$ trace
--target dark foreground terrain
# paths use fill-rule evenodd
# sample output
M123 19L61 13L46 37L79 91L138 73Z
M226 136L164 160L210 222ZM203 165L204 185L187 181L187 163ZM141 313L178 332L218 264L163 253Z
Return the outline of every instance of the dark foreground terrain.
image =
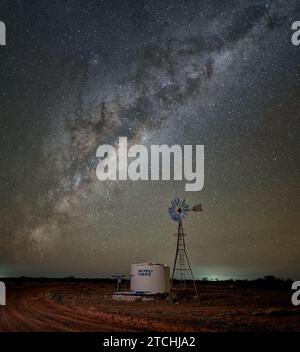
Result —
M7 306L0 306L0 331L132 331L197 331L201 332L244 331L258 332L279 331L300 331L300 307L294 307L291 303L291 289L287 287L276 288L262 287L256 283L234 282L203 282L198 284L199 295L197 299L190 296L179 297L171 302L164 300L152 302L127 302L113 301L112 296L115 286L113 282L73 280L66 281L44 280L7 280L6 284L7 288Z

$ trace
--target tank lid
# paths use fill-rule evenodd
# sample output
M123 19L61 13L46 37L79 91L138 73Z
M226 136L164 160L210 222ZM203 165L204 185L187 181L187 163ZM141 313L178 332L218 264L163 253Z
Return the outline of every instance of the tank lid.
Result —
M144 263L139 263L133 264L131 265L141 266L150 265L148 266L155 265L162 266L166 267L168 265L154 262L146 262Z

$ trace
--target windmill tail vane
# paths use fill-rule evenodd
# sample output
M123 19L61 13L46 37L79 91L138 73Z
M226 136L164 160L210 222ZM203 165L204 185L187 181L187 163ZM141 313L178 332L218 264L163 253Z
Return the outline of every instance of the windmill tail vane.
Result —
M202 203L198 204L194 206L193 205L192 211L197 212L203 211L202 204L200 204Z

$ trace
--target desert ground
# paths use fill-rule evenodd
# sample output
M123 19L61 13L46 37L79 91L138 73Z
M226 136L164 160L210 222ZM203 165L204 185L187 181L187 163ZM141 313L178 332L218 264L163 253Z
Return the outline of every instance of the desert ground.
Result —
M108 332L141 331L192 332L228 332L232 331L251 332L300 331L300 306L296 307L291 304L291 296L292 292L288 287L279 289L260 287L253 283L237 282L201 282L197 284L199 295L196 299L189 291L171 301L165 299L148 302L143 301L133 302L116 301L112 299L112 294L115 289L115 283L103 281L49 280L7 280L6 284L7 290L7 306L0 306L0 331L91 331ZM125 283L121 289L127 290L129 285Z

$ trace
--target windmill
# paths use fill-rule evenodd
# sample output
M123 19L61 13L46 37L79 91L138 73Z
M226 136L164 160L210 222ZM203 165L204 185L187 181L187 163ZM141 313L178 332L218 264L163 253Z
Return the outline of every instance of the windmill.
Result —
M196 284L193 275L189 260L187 254L185 244L185 238L186 234L184 233L183 228L182 221L186 218L189 211L198 212L203 211L201 203L191 208L186 203L184 198L183 200L176 198L171 202L171 206L168 208L168 212L171 219L178 222L178 230L176 235L177 237L177 243L176 252L172 274L171 280L173 289L173 280L177 272L181 282L181 288L184 289L186 288L186 283L187 273L190 273L191 279L192 279L196 296L198 295Z

